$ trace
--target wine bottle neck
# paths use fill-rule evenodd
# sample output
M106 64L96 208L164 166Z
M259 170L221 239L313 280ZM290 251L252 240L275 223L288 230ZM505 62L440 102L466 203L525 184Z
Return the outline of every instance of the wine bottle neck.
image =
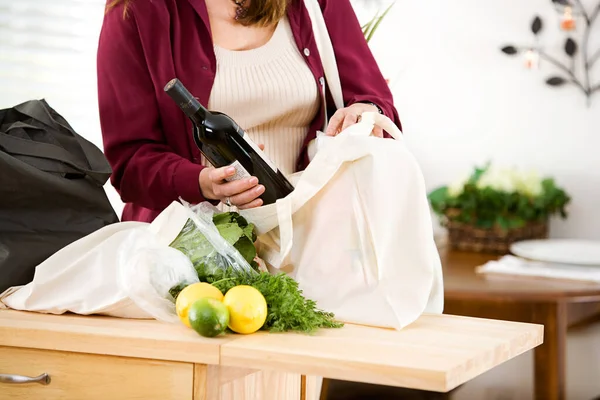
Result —
M184 113L190 118L205 120L206 119L207 111L201 104L197 99L193 98L188 100L185 104L181 104L180 106Z
M177 78L172 80L165 86L164 90L176 103L189 118L196 118L200 117L203 121L208 113L208 111L201 104L186 88Z

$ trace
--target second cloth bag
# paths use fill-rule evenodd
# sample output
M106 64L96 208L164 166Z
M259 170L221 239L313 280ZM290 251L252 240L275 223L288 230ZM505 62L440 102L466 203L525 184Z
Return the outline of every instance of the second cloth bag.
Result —
M401 137L401 133L388 117L374 113L364 113L360 122L335 137L319 138L318 151L306 170L294 177L296 189L287 197L267 206L240 212L255 224L259 235L259 253L273 272L285 271L298 282L306 297L315 300L320 308L333 312L338 319L346 322L401 329L414 321L424 312L441 313L443 308L443 282L439 255L435 245L430 211L422 172ZM392 135L395 139L383 139L369 136L376 124Z

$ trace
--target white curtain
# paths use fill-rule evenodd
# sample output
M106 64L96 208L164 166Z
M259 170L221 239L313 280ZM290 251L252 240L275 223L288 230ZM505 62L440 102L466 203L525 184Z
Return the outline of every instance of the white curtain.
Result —
M95 61L98 37L103 17L105 0L0 0L0 108L6 108L30 99L45 98L51 106L64 116L77 132L101 147L101 141L98 117Z
M103 18L106 0L0 0L0 109L10 107L31 99L44 99L73 126L75 131L102 149L102 141L98 114L96 64L97 44ZM108 184L106 190L118 214L122 207L120 200L112 188Z

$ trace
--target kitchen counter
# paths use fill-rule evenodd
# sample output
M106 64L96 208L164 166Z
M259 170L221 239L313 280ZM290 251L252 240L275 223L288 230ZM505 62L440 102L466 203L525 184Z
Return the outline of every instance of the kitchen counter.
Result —
M208 400L243 399L304 400L317 398L315 376L442 392L446 392L507 361L543 343L543 326L531 324L444 315L425 315L405 329L399 331L352 325L339 329L322 330L313 335L256 333L252 335L228 335L211 339L201 337L189 328L178 324L171 325L152 320L129 320L97 316L55 315L0 310L0 399L145 399ZM25 377L39 377L38 382L22 384L2 383L2 374Z

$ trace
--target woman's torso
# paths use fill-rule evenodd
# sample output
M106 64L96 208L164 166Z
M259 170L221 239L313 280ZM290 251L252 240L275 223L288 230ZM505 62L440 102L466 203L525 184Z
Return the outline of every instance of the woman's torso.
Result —
M225 113L235 120L248 134L254 142L264 144L267 156L286 174L294 173L297 160L310 126L319 108L320 103L319 92L312 74L296 45L288 19L284 17L277 25L270 39L264 44L252 49L239 51L226 49L216 44L214 47L217 67L215 77L208 104L208 109Z
M143 77L153 84L147 91L136 95L155 98L157 128L164 133L164 148L194 163L201 163L201 155L193 140L190 121L174 102L164 93L163 88L168 81L177 76L203 104L208 104L217 72L217 64L211 35L209 17L204 0L162 0L145 3L143 7L134 7L128 18L122 19L121 10L114 10L104 27L103 39L105 43L128 41L126 49L132 62L143 63L148 75ZM307 13L301 2L292 2L287 13L288 20L293 32L294 41L312 75L311 85L322 91L324 82L322 65L318 53ZM150 209L128 201L124 208L123 220L152 221L163 208ZM322 128L324 114L317 112L304 138L303 147L294 167L294 171L302 169L308 164L305 150L308 142L315 137L315 131ZM113 74L123 73L122 79L129 79L127 70L110 67L111 64L118 64L121 60L104 56L101 67ZM135 100L130 92L121 94L117 91L120 96L110 101L127 103ZM136 120L119 122L119 129L125 131L136 128ZM108 117L103 117L108 130L117 128ZM173 170L170 182L165 184L175 185L174 180L178 177ZM118 157L119 149L113 148L114 157ZM117 24L124 26L116 29Z

